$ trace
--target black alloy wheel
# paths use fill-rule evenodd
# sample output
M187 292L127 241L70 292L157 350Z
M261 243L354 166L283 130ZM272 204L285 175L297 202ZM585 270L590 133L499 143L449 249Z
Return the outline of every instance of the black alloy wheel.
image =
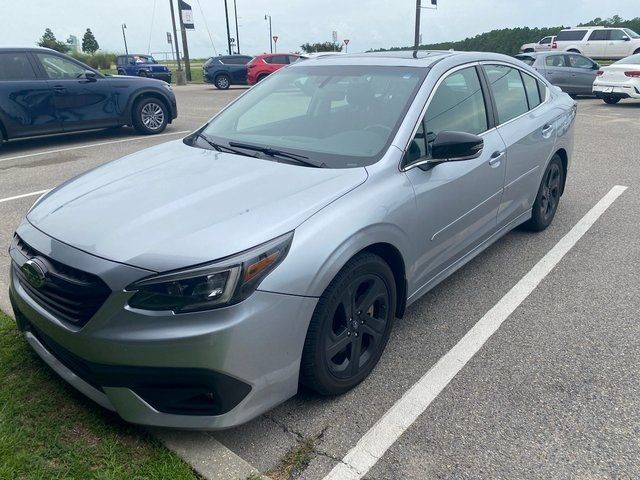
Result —
M350 260L340 272L321 297L311 322L305 343L301 371L301 379L304 384L321 394L332 395L343 393L352 388L364 379L376 365L387 343L395 315L396 299L394 276L388 265L378 256L368 253L362 253Z

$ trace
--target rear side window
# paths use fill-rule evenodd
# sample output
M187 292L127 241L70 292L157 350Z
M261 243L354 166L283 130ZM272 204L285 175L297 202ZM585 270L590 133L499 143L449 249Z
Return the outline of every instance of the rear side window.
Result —
M434 94L425 115L425 123L427 131L426 139L431 142L437 133L443 131L455 131L478 134L488 130L486 108L480 82L475 67L470 67L455 72L446 77Z
M587 30L565 30L558 33L556 37L556 41L577 41L582 40L587 32Z
M602 41L609 40L610 38L611 30L606 30L602 29L600 30L594 30L589 37L590 42L591 41Z
M545 65L548 67L566 67L566 60L564 55L550 55L545 58Z
M31 80L36 78L35 73L25 53L0 53L0 81L23 80Z
M541 101L540 93L538 89L538 81L534 78L526 73L522 73L522 77L525 88L527 99L529 104L529 108L532 109L540 105Z
M277 56L270 57L264 60L269 62L267 63L276 64L287 64L289 63L288 58L289 60L289 57L284 55L275 55Z
M519 70L509 67L501 65L485 65L484 68L494 95L498 116L498 120L500 124L504 123L527 112L529 108L525 88L520 75Z

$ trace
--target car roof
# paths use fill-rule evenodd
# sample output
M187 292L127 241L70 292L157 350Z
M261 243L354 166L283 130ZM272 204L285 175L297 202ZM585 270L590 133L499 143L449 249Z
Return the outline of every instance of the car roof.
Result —
M29 51L42 52L46 52L51 53L49 52L61 53L54 50L48 48L36 46L0 46L0 52L15 51Z
M355 53L340 55L332 55L310 58L301 63L297 63L293 65L310 65L314 64L333 65L367 65L428 67L441 60L448 58L455 58L461 63L490 60L513 62L513 58L502 54L483 52L467 52L448 50L399 50L397 51L390 51Z

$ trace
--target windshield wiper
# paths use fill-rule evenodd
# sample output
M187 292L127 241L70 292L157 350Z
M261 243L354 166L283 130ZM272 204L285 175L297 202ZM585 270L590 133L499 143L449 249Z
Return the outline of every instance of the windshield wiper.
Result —
M203 140L214 149L219 152L224 152L224 151L244 156L248 156L252 158L256 158L254 156L233 148L222 145L214 142L210 138L199 132L197 132L194 136Z
M247 144L236 142L229 142L229 146L260 152L272 157L279 157L293 160L305 165L317 168L323 168L327 166L324 162L319 162L312 160L305 156L284 151L268 147L264 147Z

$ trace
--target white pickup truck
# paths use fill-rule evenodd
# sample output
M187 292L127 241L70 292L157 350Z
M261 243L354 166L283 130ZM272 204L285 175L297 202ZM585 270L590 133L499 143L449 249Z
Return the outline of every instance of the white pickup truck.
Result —
M530 43L522 45L520 52L523 53L531 53L536 52L547 51L551 50L553 42L555 41L556 36L546 36L536 43Z

